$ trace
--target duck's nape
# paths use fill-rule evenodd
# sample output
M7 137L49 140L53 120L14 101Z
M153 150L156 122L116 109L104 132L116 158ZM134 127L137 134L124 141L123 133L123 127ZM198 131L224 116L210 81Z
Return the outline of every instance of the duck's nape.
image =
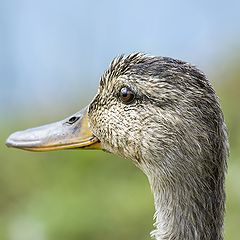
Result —
M10 136L6 145L29 150L48 150L85 147L92 148L100 148L132 160L147 175L154 195L156 228L151 234L158 240L168 239L197 240L223 240L223 224L225 197L224 188L224 182L228 152L228 144L225 124L216 94L207 78L196 68L185 62L168 58L147 56L140 53L114 59L109 68L102 76L97 94L89 106L84 111L54 125L50 125L50 129L56 129L56 125L59 130L49 130L49 126L16 133Z

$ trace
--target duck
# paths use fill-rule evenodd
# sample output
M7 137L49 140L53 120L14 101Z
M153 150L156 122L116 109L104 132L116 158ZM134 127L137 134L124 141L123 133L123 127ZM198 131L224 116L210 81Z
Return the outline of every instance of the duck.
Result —
M61 121L39 127L16 132L10 135L6 142L6 146L32 151L45 151L65 149L100 149L123 157L130 160L147 176L153 195L155 209L154 220L154 230L150 233L155 240L223 240L223 234L225 203L225 193L224 186L229 148L227 130L223 115L217 95L210 82L204 73L190 63L168 57L159 57L137 52L127 55L121 55L115 58L101 77L99 87L95 96L89 105L80 111Z

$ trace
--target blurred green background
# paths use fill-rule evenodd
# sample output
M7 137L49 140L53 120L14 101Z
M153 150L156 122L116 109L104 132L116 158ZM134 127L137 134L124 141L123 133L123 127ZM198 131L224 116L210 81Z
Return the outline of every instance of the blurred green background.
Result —
M240 79L239 11L240 3L236 1L202 1L198 3L191 1L104 1L74 1L62 2L55 0L32 1L2 0L0 4L0 133L0 240L69 240L150 239L149 233L153 228L153 201L146 177L131 162L100 151L64 151L44 153L34 153L5 148L4 143L9 134L15 131L62 119L79 110L90 101L97 89L99 78L113 57L122 53L142 51L155 55L169 56L185 60L197 65L205 72L213 83L220 99L229 132L231 151L226 183L227 197L225 224L225 240L239 239L240 209L240 123L239 101Z

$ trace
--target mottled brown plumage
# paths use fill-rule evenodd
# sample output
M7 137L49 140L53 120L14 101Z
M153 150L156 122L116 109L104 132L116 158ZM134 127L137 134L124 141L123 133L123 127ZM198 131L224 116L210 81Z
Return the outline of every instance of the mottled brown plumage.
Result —
M101 78L99 91L89 107L90 128L101 142L103 149L130 159L147 175L154 195L156 212L155 216L156 222L152 235L157 239L212 240L223 239L222 233L225 197L224 190L224 179L228 149L227 135L222 112L220 108L218 99L210 83L203 73L193 66L185 62L169 58L148 56L139 53L116 58ZM123 103L119 97L120 89L126 86L135 94L135 100L130 104Z

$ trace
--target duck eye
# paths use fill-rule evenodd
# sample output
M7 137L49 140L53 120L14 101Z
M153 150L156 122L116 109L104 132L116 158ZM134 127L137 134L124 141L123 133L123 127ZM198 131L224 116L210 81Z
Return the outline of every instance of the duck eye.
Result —
M134 100L135 96L131 89L130 89L127 87L123 87L122 89L121 87L120 94L120 99L121 99L123 103L129 104L130 103Z
M79 117L74 116L70 118L67 122L68 124L72 124L76 122L79 118Z

